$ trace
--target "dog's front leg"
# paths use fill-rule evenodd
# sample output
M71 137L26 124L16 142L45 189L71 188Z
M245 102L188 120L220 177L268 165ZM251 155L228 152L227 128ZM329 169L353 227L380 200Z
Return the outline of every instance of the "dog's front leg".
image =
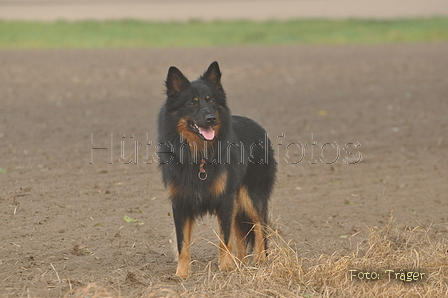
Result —
M190 252L190 246L192 231L194 223L194 220L188 217L184 216L183 212L173 204L173 214L175 225L177 242L178 256L178 267L177 265L176 275L182 278L188 278L190 271L190 263L191 259Z
M220 270L227 271L231 271L234 267L234 262L232 254L232 244L231 240L233 221L234 223L234 218L233 205L231 209L224 208L218 212L218 221L220 232L220 239L219 250L220 248L219 257L219 266Z

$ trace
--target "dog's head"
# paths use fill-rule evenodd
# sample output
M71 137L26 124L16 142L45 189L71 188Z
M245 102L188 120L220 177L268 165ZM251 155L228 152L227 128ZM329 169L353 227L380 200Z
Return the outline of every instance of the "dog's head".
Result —
M183 134L187 141L193 142L209 140L213 140L218 133L220 126L222 125L220 113L223 109L227 109L225 94L221 84L221 72L217 62L213 62L202 76L195 81L190 82L182 73L179 69L173 66L169 68L166 83L166 93L167 95L166 112L176 118L178 132Z

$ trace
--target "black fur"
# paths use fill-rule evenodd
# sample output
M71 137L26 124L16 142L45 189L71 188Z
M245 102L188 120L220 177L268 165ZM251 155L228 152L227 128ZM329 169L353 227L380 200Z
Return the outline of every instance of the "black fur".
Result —
M276 164L270 142L264 129L251 119L239 116L232 116L226 101L226 96L221 83L221 73L217 62L213 62L200 78L191 82L174 66L169 69L166 84L167 99L158 116L158 154L164 184L169 191L176 231L178 250L180 254L184 245L184 226L187 220L193 220L207 214L216 214L219 219L224 243L228 246L231 235L232 221L242 230L249 245L254 245L253 216L243 208L238 208L238 195L241 187L246 188L261 225L265 227L268 220L268 202L275 182ZM212 141L204 138L213 136L210 126L215 131ZM206 174L200 174L201 162ZM265 250L268 242L264 241ZM265 229L262 236L266 238ZM206 132L201 134L201 130Z

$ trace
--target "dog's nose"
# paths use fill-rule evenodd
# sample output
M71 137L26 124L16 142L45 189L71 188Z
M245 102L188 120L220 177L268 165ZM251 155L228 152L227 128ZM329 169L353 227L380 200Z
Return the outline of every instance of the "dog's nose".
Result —
M212 124L215 123L216 119L216 116L213 114L209 114L205 116L205 119L208 124Z

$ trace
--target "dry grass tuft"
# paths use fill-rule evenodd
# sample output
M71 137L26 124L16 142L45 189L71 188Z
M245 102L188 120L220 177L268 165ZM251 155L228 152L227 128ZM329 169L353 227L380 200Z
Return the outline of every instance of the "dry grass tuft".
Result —
M64 298L104 298L117 297L117 296L111 293L104 288L97 285L93 283L89 283L87 286L73 290L72 290L68 292L64 295Z
M448 297L448 239L435 241L430 237L428 231L420 227L403 229L396 228L392 219L384 229L372 228L364 230L367 238L360 242L354 251L347 255L341 255L337 253L306 259L300 257L300 249L282 239L274 230L271 234L271 249L268 259L264 264L255 266L235 261L237 268L231 273L218 272L210 262L201 272L196 273L187 280L180 282L177 288L173 288L173 283L156 287L150 287L142 292L142 297L160 297L168 295L174 297L340 297ZM82 295L76 297L107 297ZM365 273L370 273L369 277L374 279L367 280Z
M228 296L267 297L378 297L442 297L448 295L448 244L446 239L435 243L425 229L418 227L411 229L398 229L391 220L384 229L372 228L365 231L366 239L360 242L354 251L347 255L341 255L337 252L331 255L324 254L316 258L306 259L300 257L300 249L288 243L275 232L271 232L271 250L267 263L256 267L239 264L237 270L229 274L218 272L201 272L192 277L197 281L197 286L184 293L184 297L224 297ZM366 281L364 273L363 280L358 279L357 275L360 271L378 279Z

